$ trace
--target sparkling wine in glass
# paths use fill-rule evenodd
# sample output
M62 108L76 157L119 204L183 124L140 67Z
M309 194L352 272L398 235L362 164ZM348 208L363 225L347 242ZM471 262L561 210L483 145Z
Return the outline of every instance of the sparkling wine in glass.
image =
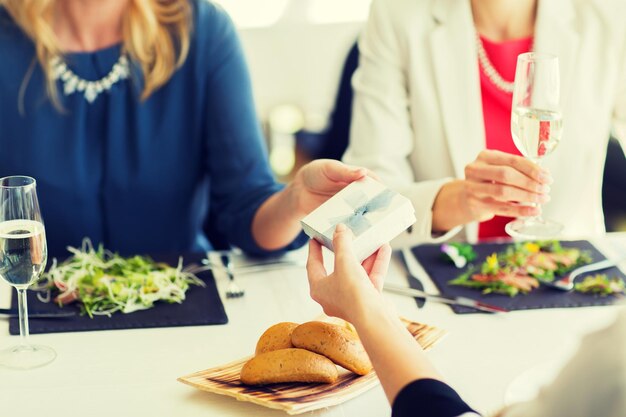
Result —
M531 52L518 55L512 104L511 127L512 136L516 146L523 156L535 163L540 165L542 158L551 153L557 146L561 139L562 133L562 116L559 102L560 90L558 57L548 54ZM553 237L559 234L564 227L560 224L550 220L546 220L540 215L531 217L519 218L507 224L505 229L508 234L514 237L537 239Z
M45 365L56 358L56 352L47 346L32 345L29 342L29 336L26 289L39 278L45 267L47 260L47 250L45 230L41 217L36 191L36 182L32 177L18 176L0 178L0 277L17 290L20 334L20 344L16 346L0 351L0 366L17 369L30 369Z

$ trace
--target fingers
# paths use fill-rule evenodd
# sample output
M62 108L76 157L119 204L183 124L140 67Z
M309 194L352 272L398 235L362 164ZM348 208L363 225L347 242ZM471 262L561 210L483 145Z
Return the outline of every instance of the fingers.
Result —
M378 291L382 291L383 286L385 277L387 273L392 251L389 244L385 244L378 250L374 259L372 267L368 274L373 284Z
M477 198L470 200L471 210L475 213L485 213L478 216L477 221L487 221L495 215L510 217L526 217L540 215L540 208L536 206L524 205L511 202L502 202L489 198L479 199L481 198Z
M329 160L320 160L317 162L323 164L323 172L330 181L341 183L350 183L367 175L368 171L364 168L347 165L339 161L327 159Z
M386 276L392 251L389 244L385 244L362 262L362 266L372 283L378 291L382 291L382 287Z
M538 194L547 194L550 190L549 185L539 182L510 166L504 165L493 165L485 163L481 161L477 161L465 167L465 177L469 180L502 184L511 185L524 190Z
M381 178L373 171L369 169L366 169L366 175L380 182L382 182Z
M512 186L503 184L482 182L476 182L470 181L468 184L468 192L473 195L479 198L490 198L502 202L515 202L538 203L546 203L551 198L546 194L539 194L531 192Z
M496 215L515 217L533 216L539 214L540 208L535 206L521 203L532 203L538 205L548 202L550 198L548 194L550 190L549 184L553 182L549 173L536 164L520 156L493 150L483 150L478 156L476 160L465 167L465 173L466 179L461 190L463 206L474 221L485 221Z
M481 219L488 214L493 215L517 215L521 212L533 211L535 209L509 203L532 203L543 204L550 200L548 193L550 189L549 184L552 180L548 173L532 162L522 157L492 150L485 150L480 153L475 161L466 166L465 171L467 196L479 200L484 209L477 212Z
M377 254L378 250L371 255L366 258L361 264L363 268L368 275L371 271L375 261Z
M313 239L309 241L309 254L306 266L308 278L310 283L317 281L327 276L327 273L324 266L323 261L322 247L318 242Z
M335 255L335 263L337 266L337 262L343 260L352 260L356 261L353 246L353 235L351 230L345 225L340 223L336 226L333 238L333 247Z
M478 156L477 160L493 165L502 165L509 166L522 173L534 180L543 184L548 184L552 182L552 178L548 172L526 158L516 155L509 154L504 152L493 150L483 150Z

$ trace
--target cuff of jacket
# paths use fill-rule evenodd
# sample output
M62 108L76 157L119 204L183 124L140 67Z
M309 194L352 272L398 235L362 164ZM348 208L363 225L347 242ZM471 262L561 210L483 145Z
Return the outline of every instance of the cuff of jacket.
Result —
M392 247L396 248L403 247L414 246L423 243L436 243L446 241L458 233L464 226L458 226L442 234L439 233L433 234L432 229L432 207L437 196L443 185L453 180L453 178L444 178L435 180L423 181L397 187L396 190L411 201L415 210L416 222L405 232L400 235L392 241Z
M467 413L475 413L450 386L440 381L432 379L420 379L410 383L403 388L395 398L392 409L392 417L459 417Z

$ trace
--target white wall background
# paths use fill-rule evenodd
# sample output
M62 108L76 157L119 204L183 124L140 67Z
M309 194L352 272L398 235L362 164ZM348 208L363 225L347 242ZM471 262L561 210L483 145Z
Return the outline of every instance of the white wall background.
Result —
M273 107L284 104L296 105L304 112L306 129L321 130L325 125L334 101L341 69L347 53L367 18L370 0L214 0L228 11L238 28L252 77L255 99L260 118L265 120Z

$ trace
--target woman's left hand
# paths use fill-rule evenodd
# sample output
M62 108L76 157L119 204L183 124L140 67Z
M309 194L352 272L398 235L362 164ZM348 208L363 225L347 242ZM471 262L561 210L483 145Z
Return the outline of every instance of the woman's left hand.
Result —
M352 182L368 175L375 177L371 172L364 168L350 166L336 160L324 159L319 159L311 162L303 166L297 173L291 185L295 192L298 213L303 217L315 209L339 191Z
M349 166L336 160L321 159L308 163L297 172L295 177L286 188L267 199L258 209L253 219L252 232L258 246L269 251L283 248L291 242L302 232L300 220L342 189L349 184L368 175L376 179L376 176L367 169Z

